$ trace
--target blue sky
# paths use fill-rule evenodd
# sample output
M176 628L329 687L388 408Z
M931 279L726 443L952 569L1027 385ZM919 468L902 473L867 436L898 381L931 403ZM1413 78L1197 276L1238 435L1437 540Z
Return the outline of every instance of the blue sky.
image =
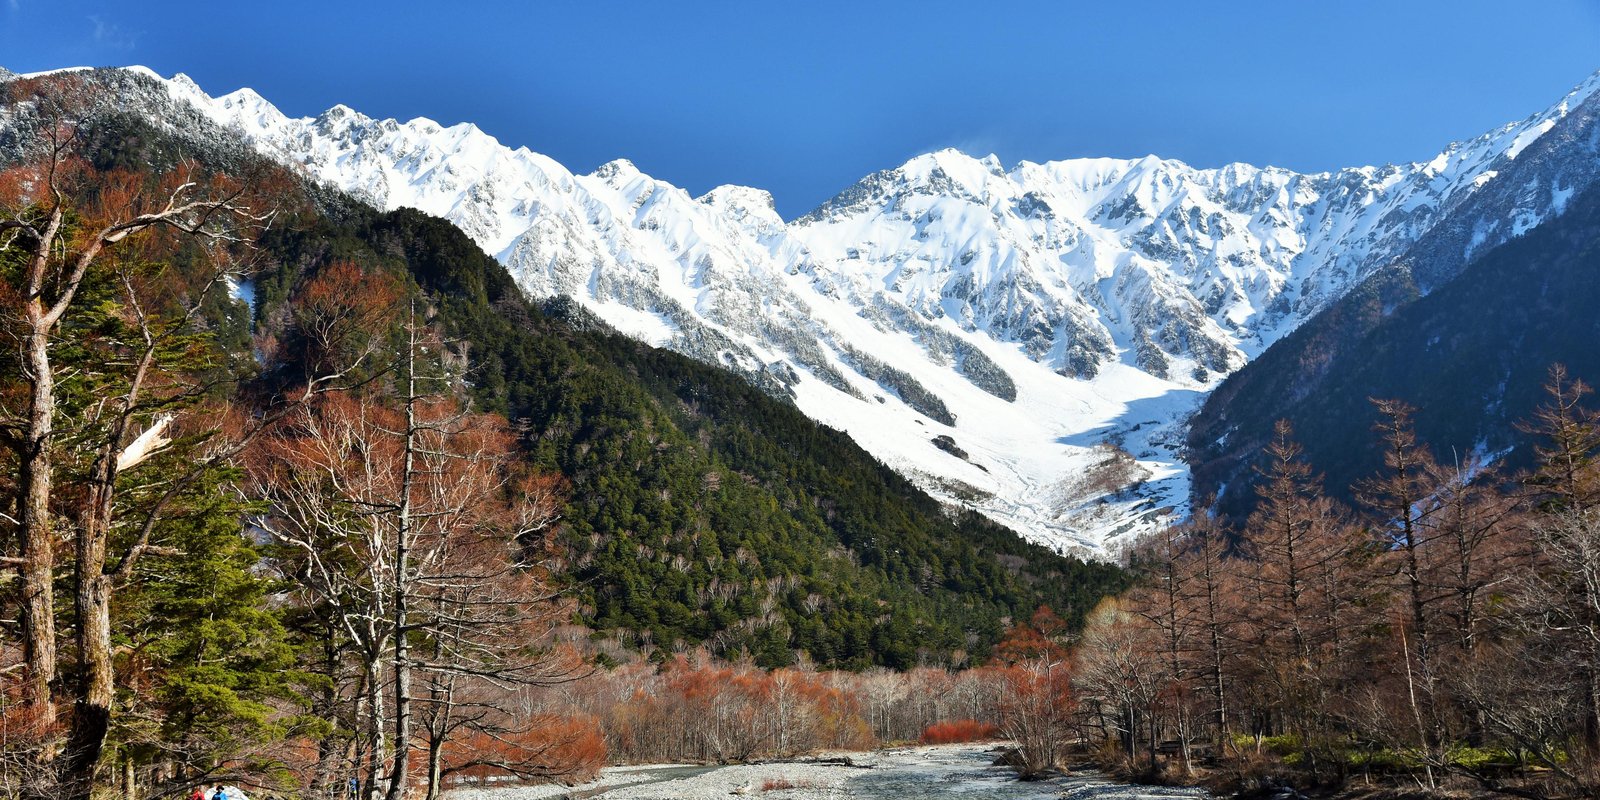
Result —
M311 115L339 101L373 116L430 117L447 124L469 119L510 145L526 145L582 172L618 156L697 194L723 182L771 189L786 217L802 213L869 172L944 146L1017 160L1156 154L1208 167L1238 160L1308 170L1426 158L1445 144L1540 110L1600 66L1600 0L1398 0L1163 2L789 0L785 2L403 2L74 2L70 0L0 0L0 65L22 72L74 65L145 64L164 75L185 71L213 95L250 85L291 115Z

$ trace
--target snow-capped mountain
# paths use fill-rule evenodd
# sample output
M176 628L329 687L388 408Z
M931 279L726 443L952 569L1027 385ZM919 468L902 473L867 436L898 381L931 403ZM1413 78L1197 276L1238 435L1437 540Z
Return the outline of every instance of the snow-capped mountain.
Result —
M526 148L508 148L474 126L372 119L339 105L314 118L289 118L248 88L212 98L182 74L168 80L134 67L115 82L131 107L182 105L264 153L384 208L408 206L448 218L500 259L533 296L568 295L623 332L736 370L825 423L844 429L871 452L943 499L973 506L1038 542L1096 551L1186 510L1190 484L1179 454L1185 418L1210 388L1366 275L1392 261L1488 186L1531 143L1556 135L1600 85L1597 75L1541 114L1449 147L1427 162L1309 174L1237 164L1206 170L1163 159L1087 159L1014 165L944 149L867 177L804 217L785 222L764 190L724 185L698 197L615 160L584 176ZM1594 178L1585 168L1541 191L1517 191L1507 219L1540 219L1560 212L1564 196ZM1487 247L1527 229L1521 223L1473 228L1469 247Z

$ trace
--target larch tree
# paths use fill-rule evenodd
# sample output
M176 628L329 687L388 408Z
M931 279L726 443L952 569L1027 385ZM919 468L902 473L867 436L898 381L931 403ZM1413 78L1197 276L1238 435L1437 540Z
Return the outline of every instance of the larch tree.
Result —
M1260 594L1270 601L1260 609L1276 617L1263 625L1284 632L1288 637L1284 651L1269 656L1278 662L1303 668L1310 663L1315 634L1311 629L1309 592L1313 590L1307 575L1312 563L1327 556L1321 545L1332 522L1332 509L1302 456L1303 448L1292 439L1292 429L1286 420L1276 422L1273 439L1266 449L1267 464L1257 468L1263 482L1257 488L1260 504L1241 530L1241 548L1262 566L1253 577L1263 584Z
M1166 684L1161 687L1163 704L1171 712L1179 744L1179 752L1186 775L1193 773L1191 749L1194 720L1192 692L1197 671L1194 656L1199 647L1195 637L1199 632L1199 610L1192 604L1194 576L1187 555L1190 531L1185 526L1168 526L1142 542L1137 560L1142 566L1142 580L1128 593L1129 609L1150 624L1157 633L1165 669Z
M1540 438L1535 449L1540 461L1527 482L1534 495L1530 498L1540 513L1528 522L1538 565L1527 573L1523 589L1523 621L1539 639L1549 643L1554 653L1581 654L1581 658L1563 658L1558 666L1572 673L1573 694L1583 714L1578 736L1590 764L1600 764L1600 536L1595 501L1600 495L1600 420L1582 404L1590 389L1583 382L1570 378L1562 364L1552 365L1546 385L1547 400L1522 430ZM1600 777L1587 782L1600 786Z
M1251 622L1261 646L1252 650L1256 673L1270 680L1276 700L1275 714L1282 728L1302 735L1307 741L1320 740L1325 731L1334 669L1340 665L1331 652L1343 624L1341 608L1349 590L1345 583L1357 541L1339 508L1323 492L1320 477L1313 474L1287 420L1279 420L1272 441L1265 450L1265 464L1257 469L1262 479L1258 487L1259 505L1241 530L1240 551L1255 563L1247 578L1254 584L1253 594L1262 601L1250 607ZM1320 757L1316 747L1307 748L1313 761Z
M1394 574L1401 582L1405 610L1403 623L1398 630L1410 694L1418 717L1419 735L1430 752L1438 749L1442 733L1434 702L1436 674L1432 650L1434 595L1429 588L1429 549L1433 518L1437 512L1438 466L1427 447L1418 440L1411 420L1416 409L1399 400L1373 399L1380 420L1373 426L1383 444L1384 466L1379 473L1358 483L1357 496L1367 508L1382 543L1393 552Z
M1231 721L1228 698L1231 670L1239 652L1237 648L1239 609L1237 581L1229 563L1227 533L1216 521L1207 517L1199 517L1188 526L1186 539L1189 547L1181 556L1180 568L1189 574L1187 602L1193 613L1201 665L1211 707L1208 715L1218 753L1229 738Z
M1537 469L1526 482L1542 495L1535 500L1544 508L1566 508L1582 510L1592 507L1600 496L1600 459L1595 455L1600 447L1600 419L1583 405L1584 398L1593 392L1587 384L1570 376L1565 366L1559 363L1551 365L1545 387L1547 401L1535 411L1532 419L1517 426L1521 431L1536 438Z

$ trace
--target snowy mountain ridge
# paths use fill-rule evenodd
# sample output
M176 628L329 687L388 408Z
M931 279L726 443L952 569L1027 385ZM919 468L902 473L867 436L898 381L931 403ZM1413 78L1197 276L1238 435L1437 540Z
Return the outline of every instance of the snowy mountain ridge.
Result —
M1190 483L1179 453L1185 418L1210 388L1366 275L1396 259L1469 197L1494 190L1496 176L1529 145L1559 127L1600 88L1599 74L1539 114L1445 149L1428 162L1310 174L1238 164L1205 170L1163 159L1082 159L1013 166L945 149L866 177L812 212L786 223L764 190L723 185L697 198L618 159L582 176L527 148L510 149L473 125L371 119L341 104L315 117L291 119L249 88L211 98L183 74L167 79L130 67L220 128L232 130L257 150L385 209L408 206L449 219L500 260L533 296L568 295L624 333L734 369L836 428L943 500L973 506L1031 538L1064 549L1101 552L1186 510ZM1500 226L1469 246L1488 247L1559 211L1575 185L1517 194L1518 225Z

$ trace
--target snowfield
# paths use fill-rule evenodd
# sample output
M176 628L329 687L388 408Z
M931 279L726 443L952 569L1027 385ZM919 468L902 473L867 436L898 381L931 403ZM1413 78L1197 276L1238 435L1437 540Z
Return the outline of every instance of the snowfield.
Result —
M134 67L169 103L187 104L209 123L237 132L250 147L386 209L411 207L449 219L502 262L533 297L570 296L623 333L736 371L825 424L843 429L874 455L946 502L973 507L1031 539L1064 551L1108 555L1133 536L1188 513L1189 476L1181 456L1186 420L1215 385L1360 280L1393 261L1475 198L1493 192L1515 159L1535 158L1542 142L1575 139L1571 118L1593 114L1599 74L1545 111L1444 150L1425 162L1312 174L1238 164L1208 170L1154 157L1016 164L943 150L868 176L800 219L782 220L765 190L723 185L697 198L618 159L582 176L525 147L509 148L473 125L371 119L341 104L313 118L289 118L249 88L212 98L182 74L169 79ZM1491 247L1559 211L1596 169L1577 163L1504 191L1510 205L1483 216L1457 250Z

